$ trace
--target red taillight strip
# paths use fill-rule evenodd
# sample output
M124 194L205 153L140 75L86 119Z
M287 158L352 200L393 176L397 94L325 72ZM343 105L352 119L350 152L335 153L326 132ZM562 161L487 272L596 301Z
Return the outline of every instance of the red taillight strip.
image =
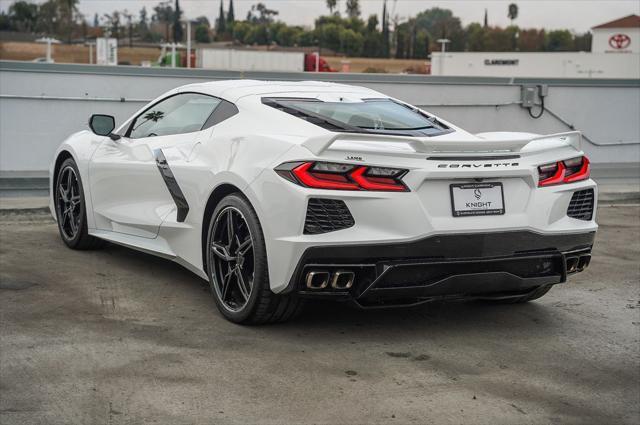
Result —
M293 169L292 172L300 182L307 186L315 188L339 190L359 190L358 184L353 183L349 183L330 180L324 180L316 176L308 171L315 164L312 162L307 162Z
M543 180L539 181L539 186L546 186L558 184L562 183L564 179L565 169L564 163L561 161L557 163L557 168L556 173L552 176Z
M365 176L365 172L367 171L367 167L360 167L350 173L351 178L357 183L365 190L392 191L405 191L406 187L400 183L395 183L391 184L387 183L380 183L370 180Z
M569 183L584 180L588 178L590 174L590 162L586 156L582 156L582 165L579 171L564 178L564 183Z
M590 160L585 156L583 156L581 165L579 170L571 174L566 173L572 169L567 167L563 161L559 161L555 163L557 169L553 176L547 178L539 181L538 186L541 187L555 185L565 183L572 183L588 179L590 175Z
M402 169L371 167L364 165L339 164L331 171L331 163L317 162L312 161L308 162L294 162L282 164L274 169L280 176L292 182L311 188L333 190L352 190L404 192L409 190L401 180L407 171ZM317 163L326 167L316 167ZM390 174L385 176L385 171Z

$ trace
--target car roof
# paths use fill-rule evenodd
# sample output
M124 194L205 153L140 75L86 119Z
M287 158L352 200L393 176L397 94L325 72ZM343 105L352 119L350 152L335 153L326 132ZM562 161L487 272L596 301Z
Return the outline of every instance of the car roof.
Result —
M311 97L325 93L349 93L366 97L387 97L371 89L363 87L329 82L313 81L273 81L251 80L224 80L202 83L197 83L179 87L175 92L195 91L214 96L233 102L237 102L240 98L250 96L279 95L286 96L287 93L295 93L298 97L302 94L307 94Z

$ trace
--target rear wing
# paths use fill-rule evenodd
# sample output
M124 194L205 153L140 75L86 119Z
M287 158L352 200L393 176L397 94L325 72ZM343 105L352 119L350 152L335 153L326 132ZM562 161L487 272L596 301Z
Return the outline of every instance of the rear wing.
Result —
M362 150L395 153L498 153L521 152L528 150L542 151L562 147L572 147L577 151L581 151L581 132L576 131L531 137L506 139L504 138L465 140L440 139L436 140L428 138L360 133L334 133L327 135L311 137L301 145L306 148L314 154L319 155L329 149L357 151Z

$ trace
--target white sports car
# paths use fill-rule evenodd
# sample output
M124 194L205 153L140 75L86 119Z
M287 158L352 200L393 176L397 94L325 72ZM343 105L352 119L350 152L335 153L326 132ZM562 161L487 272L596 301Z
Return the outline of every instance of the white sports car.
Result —
M505 302L522 302L539 298L555 285L588 266L595 233L596 183L589 178L590 165L580 148L579 132L546 135L500 132L475 135L418 108L363 87L317 82L272 82L237 80L186 85L161 95L115 129L114 117L94 114L89 121L90 131L77 132L60 145L51 168L51 204L63 241L72 249L95 248L108 241L174 260L209 282L218 308L227 319L239 323L264 323L291 319L306 298L327 298L352 302L363 308L410 305L437 299L488 299Z

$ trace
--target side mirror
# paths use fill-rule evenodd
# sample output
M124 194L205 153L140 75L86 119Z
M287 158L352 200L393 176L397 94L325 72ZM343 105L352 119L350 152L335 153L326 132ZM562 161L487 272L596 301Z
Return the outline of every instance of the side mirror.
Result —
M99 114L95 114L90 117L89 122L89 126L94 133L101 136L109 136L112 140L116 140L121 137L112 133L115 127L115 118L110 115Z

